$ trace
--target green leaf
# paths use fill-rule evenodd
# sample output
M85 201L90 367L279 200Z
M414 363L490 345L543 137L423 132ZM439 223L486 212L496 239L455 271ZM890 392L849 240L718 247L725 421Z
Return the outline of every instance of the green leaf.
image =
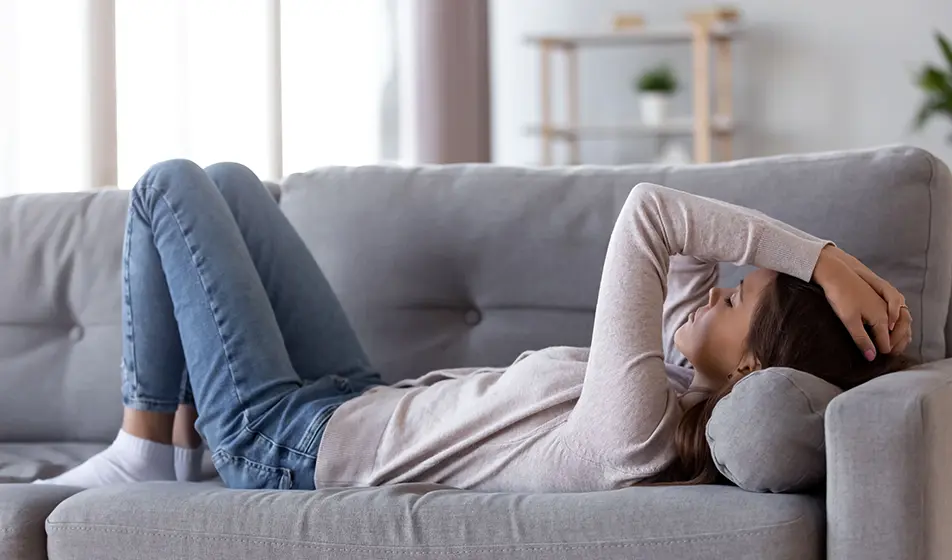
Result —
M938 66L931 64L925 64L915 76L915 82L925 95L923 102L916 114L913 123L916 128L920 128L932 118L941 115L952 121L952 43L940 33L936 31L935 38L945 63Z
M951 72L952 72L952 46L946 38L940 33L936 32L935 36L941 50L943 54Z
M926 65L921 72L917 80L918 85L924 90L929 93L943 94L952 96L952 76L931 65Z

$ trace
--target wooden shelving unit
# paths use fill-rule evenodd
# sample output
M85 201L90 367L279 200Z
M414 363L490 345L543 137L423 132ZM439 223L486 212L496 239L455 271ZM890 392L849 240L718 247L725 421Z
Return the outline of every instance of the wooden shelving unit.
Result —
M569 146L571 165L580 163L579 141L583 138L615 138L641 136L692 135L695 162L704 163L719 159L731 159L733 131L732 78L731 42L742 30L736 25L712 24L689 22L678 25L646 27L622 32L530 35L525 40L540 48L541 108L541 123L527 127L528 133L540 136L542 165L553 164L553 149L555 141L566 141ZM582 125L579 121L578 49L583 48L626 47L648 44L678 44L689 44L692 49L692 74L693 116L686 118L676 118L659 126ZM557 124L553 118L552 95L552 62L556 52L564 54L566 66L566 97L567 103L565 124Z

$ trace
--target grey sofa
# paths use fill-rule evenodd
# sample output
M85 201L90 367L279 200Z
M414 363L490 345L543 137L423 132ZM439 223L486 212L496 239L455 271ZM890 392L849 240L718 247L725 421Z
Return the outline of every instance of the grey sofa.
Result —
M644 180L748 205L839 243L905 292L916 322L912 353L929 363L916 370L887 376L837 397L826 414L828 485L811 495L756 494L729 487L658 487L585 494L483 494L429 484L306 492L231 491L216 484L153 483L90 490L17 484L73 465L105 446L119 426L120 254L127 194L121 191L12 197L0 200L0 478L0 554L0 559L88 559L413 558L877 559L952 558L952 371L952 323L952 180L946 167L926 152L905 146L874 150L764 159L682 168L647 166L535 170L486 166L329 168L287 178L279 188L280 204L334 284L371 356L391 381L446 366L505 365L524 350L552 345L588 345L602 261L613 222L631 186ZM735 283L741 271L724 266L723 283Z

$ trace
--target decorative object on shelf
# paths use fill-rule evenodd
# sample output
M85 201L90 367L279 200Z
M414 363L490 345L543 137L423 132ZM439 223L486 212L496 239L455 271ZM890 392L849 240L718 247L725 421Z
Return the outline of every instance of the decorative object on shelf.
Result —
M728 22L702 23L689 21L680 23L635 27L616 31L533 34L524 39L540 51L540 123L526 127L526 132L540 137L541 165L554 165L556 143L567 146L568 164L581 164L580 141L584 138L620 139L634 137L654 137L662 140L677 136L691 136L693 161L697 163L732 159L732 140L734 129L732 94L732 41L743 31L739 25ZM693 101L692 115L679 118L666 118L662 125L585 123L580 122L578 51L582 49L616 48L660 44L684 45L690 47L692 69L690 80L685 80ZM563 119L556 119L553 104L553 60L557 54L564 57L565 112Z
M618 13L613 18L613 29L617 32L621 32L644 27L645 23L645 19L640 14L624 13Z
M952 120L952 45L947 38L937 31L935 37L944 59L944 68L931 64L926 64L919 72L916 78L916 82L920 89L925 93L926 97L915 118L915 125L917 129L921 127L934 116L943 115ZM948 137L948 141L952 143L952 132Z
M649 126L661 126L667 118L667 108L671 99L678 88L678 81L672 68L667 65L661 65L644 72L636 81L634 85L638 92L640 101L642 122Z
M716 6L718 7L688 11L685 17L689 21L705 25L724 24L730 24L737 23L740 18L740 11L736 7L728 6Z

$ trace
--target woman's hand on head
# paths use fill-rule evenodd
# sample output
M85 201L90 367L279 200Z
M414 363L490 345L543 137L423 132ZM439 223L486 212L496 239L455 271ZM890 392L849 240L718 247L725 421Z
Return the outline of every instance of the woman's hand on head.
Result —
M859 260L837 247L830 245L823 250L845 263L875 290L887 304L890 331L894 330L897 322L901 316L901 309L905 307L905 298L895 287L877 275Z
M874 359L877 352L889 353L894 351L894 341L890 331L894 331L903 315L902 311L905 307L905 299L897 289L874 273L857 259L833 245L829 245L822 250L815 268L813 278L822 288L833 309L847 327L857 345L869 361ZM872 341L866 331L867 324L874 335Z

